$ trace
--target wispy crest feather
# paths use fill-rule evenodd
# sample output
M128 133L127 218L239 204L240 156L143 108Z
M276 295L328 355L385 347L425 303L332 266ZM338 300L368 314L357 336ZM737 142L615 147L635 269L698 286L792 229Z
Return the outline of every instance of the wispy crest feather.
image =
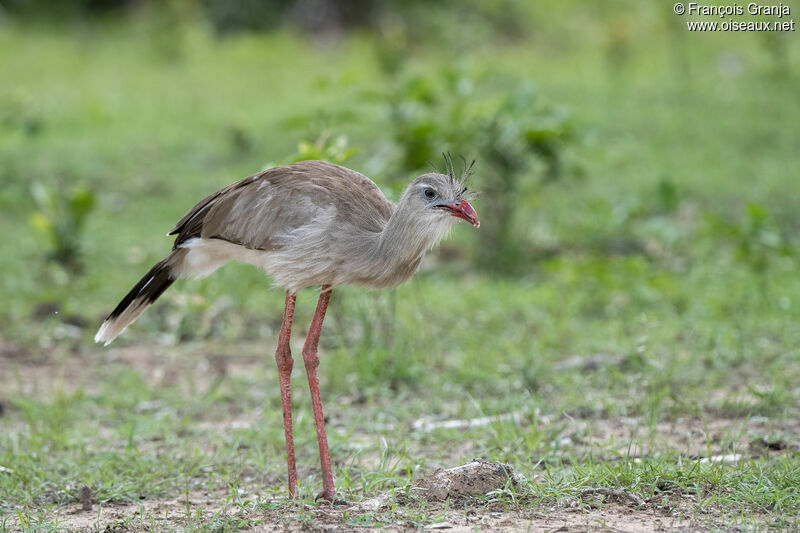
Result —
M454 188L460 189L460 197L464 200L472 200L477 194L477 192L469 189L466 185L468 178L472 175L472 171L476 161L473 159L469 164L463 155L459 156L463 164L463 169L459 176L457 177L452 157L450 152L442 153L445 163L445 169L444 174L449 177Z

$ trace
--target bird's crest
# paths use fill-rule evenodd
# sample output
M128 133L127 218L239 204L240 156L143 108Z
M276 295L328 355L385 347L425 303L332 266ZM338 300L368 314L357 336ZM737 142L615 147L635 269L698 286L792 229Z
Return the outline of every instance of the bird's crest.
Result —
M463 170L457 175L452 156L449 152L442 153L445 163L445 167L444 172L440 172L433 163L429 163L437 173L444 174L449 178L453 188L459 190L459 196L463 199L473 199L477 193L466 186L467 179L471 176L476 160L472 160L469 164L463 154L460 158L463 164Z

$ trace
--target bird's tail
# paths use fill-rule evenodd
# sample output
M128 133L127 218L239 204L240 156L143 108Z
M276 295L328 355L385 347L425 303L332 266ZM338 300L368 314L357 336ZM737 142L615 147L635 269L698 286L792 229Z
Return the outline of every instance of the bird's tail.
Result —
M143 313L179 276L186 251L180 248L173 251L161 261L152 267L148 272L130 291L104 321L95 336L95 342L109 344Z

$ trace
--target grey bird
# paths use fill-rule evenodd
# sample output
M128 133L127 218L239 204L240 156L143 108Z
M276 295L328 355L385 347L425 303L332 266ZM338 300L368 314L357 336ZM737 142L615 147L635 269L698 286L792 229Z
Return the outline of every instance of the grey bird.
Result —
M320 296L302 352L310 387L324 482L320 497L334 502L335 496L317 373L319 336L332 289L342 283L375 288L389 288L404 283L415 274L426 251L447 235L457 218L479 227L478 215L468 201L472 197L464 182L472 165L456 178L451 160L446 156L446 173L425 173L412 181L396 205L385 198L378 186L362 174L338 165L320 161L305 161L266 170L228 186L202 200L179 221L169 235L177 235L171 252L155 266L134 286L102 324L94 340L108 345L147 309L179 277L206 277L229 261L236 260L263 268L276 284L286 289L284 315L276 353L283 410L287 454L289 495L293 498L297 481L293 443L290 380L293 362L289 345L296 293L307 286L321 286Z

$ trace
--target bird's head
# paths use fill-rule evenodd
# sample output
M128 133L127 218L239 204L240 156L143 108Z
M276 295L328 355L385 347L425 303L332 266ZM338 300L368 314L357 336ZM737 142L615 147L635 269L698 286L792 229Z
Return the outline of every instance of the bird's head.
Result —
M475 194L466 187L465 183L473 165L465 165L465 169L461 177L456 177L449 156L445 156L446 173L426 173L416 178L407 189L406 194L409 200L420 212L424 214L424 218L433 221L443 221L451 216L465 220L477 228L480 224L477 213L468 201L474 198Z

